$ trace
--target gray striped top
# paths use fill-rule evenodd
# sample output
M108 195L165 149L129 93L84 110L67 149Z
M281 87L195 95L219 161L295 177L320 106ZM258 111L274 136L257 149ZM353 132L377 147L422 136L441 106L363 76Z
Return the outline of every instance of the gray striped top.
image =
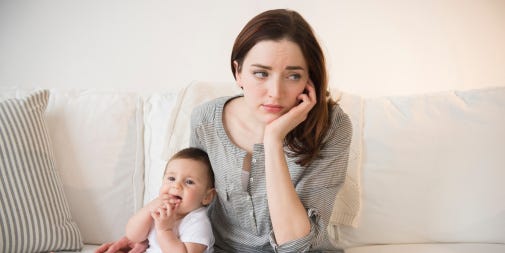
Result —
M334 107L331 113L331 126L325 139L325 144L321 151L321 157L306 167L301 167L295 163L296 158L286 157L292 181L311 221L311 232L306 237L280 245L276 244L269 215L265 185L264 160L264 151L263 144L254 144L251 164L249 184L246 192L242 186L242 166L246 151L241 149L231 142L223 125L223 110L225 103L235 97L221 97L197 107L193 110L191 117L191 146L198 147L207 151L214 170L217 197L209 209L209 213L216 239L215 252L268 252L337 251L330 243L327 236L327 227L336 193L340 188L345 178L352 131L352 126L348 116L341 109L338 105ZM285 215L289 215L288 209Z

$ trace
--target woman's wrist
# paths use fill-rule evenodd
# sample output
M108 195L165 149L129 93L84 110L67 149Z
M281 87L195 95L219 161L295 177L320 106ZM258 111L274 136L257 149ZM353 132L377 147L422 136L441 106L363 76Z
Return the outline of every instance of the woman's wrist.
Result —
M280 152L284 152L283 149L283 141L278 139L273 139L265 138L263 143L266 155L267 154L271 154L277 150Z
M285 137L278 134L275 134L274 132L266 130L264 133L263 138L263 145L274 146L276 145L282 147L283 143Z

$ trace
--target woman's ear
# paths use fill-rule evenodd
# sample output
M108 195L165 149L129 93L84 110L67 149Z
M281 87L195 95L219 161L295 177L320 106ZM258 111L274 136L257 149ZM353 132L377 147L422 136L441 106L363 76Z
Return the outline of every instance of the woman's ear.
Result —
M236 82L239 87L240 88L242 89L243 88L241 82L241 74L240 67L237 61L235 60L233 61L235 72L235 76Z

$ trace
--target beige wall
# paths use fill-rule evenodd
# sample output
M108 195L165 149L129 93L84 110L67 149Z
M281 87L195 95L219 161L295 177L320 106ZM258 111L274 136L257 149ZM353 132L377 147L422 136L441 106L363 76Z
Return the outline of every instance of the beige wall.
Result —
M0 86L92 88L155 91L176 89L194 80L233 82L228 60L234 38L246 21L259 12L267 9L287 7L299 11L312 25L325 48L329 65L331 85L346 91L366 96L405 94L454 89L465 89L492 86L505 86L505 0L397 0L283 1L224 1L100 0L0 0Z

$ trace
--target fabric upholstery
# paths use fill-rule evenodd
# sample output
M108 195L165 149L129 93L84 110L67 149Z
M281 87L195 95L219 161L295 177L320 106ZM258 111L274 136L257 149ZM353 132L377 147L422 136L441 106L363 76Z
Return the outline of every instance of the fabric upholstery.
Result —
M440 242L474 242L505 243L505 193L503 185L505 158L504 154L505 146L505 87L451 92L444 92L411 96L386 97L366 99L364 109L365 115L363 135L362 194L363 203L358 228L341 228L342 245L349 247L362 245Z
M83 246L80 232L78 226L72 219L60 176L55 168L53 148L49 136L44 114L46 109L49 97L49 90L43 90L23 98L13 98L0 102L0 227L0 252L41 252L61 250L78 250Z

